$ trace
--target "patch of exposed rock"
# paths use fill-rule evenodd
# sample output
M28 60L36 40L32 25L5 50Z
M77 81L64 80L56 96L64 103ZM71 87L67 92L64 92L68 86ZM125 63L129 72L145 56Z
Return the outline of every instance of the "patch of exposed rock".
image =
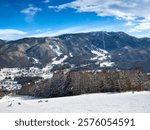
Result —
M0 89L0 100L4 95L5 97L4 91L3 93Z

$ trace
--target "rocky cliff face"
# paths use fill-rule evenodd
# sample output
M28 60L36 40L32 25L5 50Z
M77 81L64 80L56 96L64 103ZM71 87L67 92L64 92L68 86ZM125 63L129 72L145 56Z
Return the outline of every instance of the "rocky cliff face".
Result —
M122 69L141 68L148 72L150 71L150 38L141 38L141 39L134 37L122 32L90 32L92 33L67 34L55 37L49 38L51 37L39 38L27 38L14 41L10 41L8 42L0 40L0 68L11 67L31 67L31 66L43 68L50 68L51 71L62 70L66 69L75 70L91 70L96 69L94 70L101 69L112 69L117 68Z
M73 71L66 73L60 71L54 74L52 78L46 80L42 80L38 82L33 82L29 84L25 84L20 91L19 94L24 95L28 95L40 97L54 97L69 96L82 94L89 93L110 92L114 92L135 91L141 91L146 90L150 88L150 82L149 78L145 72L137 70L129 70L119 71L111 70L107 71L105 70L100 72L96 71L95 72L77 71Z

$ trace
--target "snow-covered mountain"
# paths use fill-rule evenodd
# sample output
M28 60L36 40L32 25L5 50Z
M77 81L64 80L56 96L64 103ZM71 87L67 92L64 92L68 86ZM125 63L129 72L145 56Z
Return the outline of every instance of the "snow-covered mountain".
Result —
M91 32L89 33L71 34L67 34L59 36L54 37L34 38L26 38L14 41L6 41L0 40L0 68L13 67L11 68L20 67L38 67L44 69L42 70L47 70L51 71L67 69L76 70L87 70L108 68L111 69L117 68L122 69L127 69L139 67L147 71L150 71L149 65L150 65L150 38L141 38L141 39L134 37L122 32Z

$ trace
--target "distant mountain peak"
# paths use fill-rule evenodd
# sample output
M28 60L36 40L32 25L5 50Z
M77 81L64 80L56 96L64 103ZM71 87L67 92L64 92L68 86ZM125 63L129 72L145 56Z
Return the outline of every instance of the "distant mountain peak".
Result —
M150 38L137 38L129 35L123 32L114 32L100 31L98 32L80 33L70 34L66 34L58 36L53 37L31 38L25 38L13 41L6 42L0 39L0 68L7 67L32 67L30 66L39 67L43 67L41 68L47 67L51 69L51 71L67 69L103 69L107 68L112 69L118 68L123 69L127 69L136 67L140 67L147 71L150 71L149 65L150 65ZM107 53L102 53L105 51Z

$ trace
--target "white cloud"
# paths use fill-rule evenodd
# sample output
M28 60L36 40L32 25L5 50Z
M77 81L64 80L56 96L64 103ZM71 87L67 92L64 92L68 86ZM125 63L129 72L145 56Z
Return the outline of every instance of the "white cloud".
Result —
M32 19L36 13L42 11L42 9L38 7L35 7L31 4L29 4L28 7L20 11L21 13L26 14L26 20L28 21L32 21Z
M49 0L44 0L43 3L49 3L51 1Z
M80 25L82 26L77 26L66 28L65 27L60 29L48 29L46 30L38 29L34 31L36 32L32 33L28 33L20 30L10 29L0 29L0 39L7 40L14 40L26 37L44 37L57 36L62 34L79 33L93 32L103 30L110 31L114 30L112 28L112 26L107 27L103 26L103 27L99 25L85 25L87 26L83 25L84 26ZM117 27L116 30L116 31L120 31Z
M52 30L44 31L40 33L34 34L27 37L42 37L57 36L63 34L77 33L81 33L92 32L103 30L105 29L106 31L110 31L114 30L110 27L112 26L108 27L109 26L105 27L104 26L102 27L98 25L94 26L96 25L87 25L85 26L76 26L68 28L64 28L56 30ZM120 30L116 28L116 31L120 31Z
M88 32L92 31L92 29L88 29L88 28L83 26L79 26L77 27L63 28L64 29L55 30L51 30L36 34L29 36L32 37L40 37L53 36L57 36L62 34L75 33ZM96 31L94 28L93 31Z
M19 38L24 36L28 33L20 30L12 29L0 29L0 39L6 40L10 40L19 39Z
M49 6L49 8L54 8L60 10L68 8L72 8L74 9L78 12L94 12L99 16L112 16L118 19L126 20L127 24L126 23L127 27L129 25L131 29L130 31L138 31L149 30L150 28L150 0L75 0L75 1L57 6Z
M147 19L140 20L139 22L135 24L133 22L134 26L134 27L130 29L130 32L141 32L147 30L145 31L149 31L150 29L150 19L147 18Z

